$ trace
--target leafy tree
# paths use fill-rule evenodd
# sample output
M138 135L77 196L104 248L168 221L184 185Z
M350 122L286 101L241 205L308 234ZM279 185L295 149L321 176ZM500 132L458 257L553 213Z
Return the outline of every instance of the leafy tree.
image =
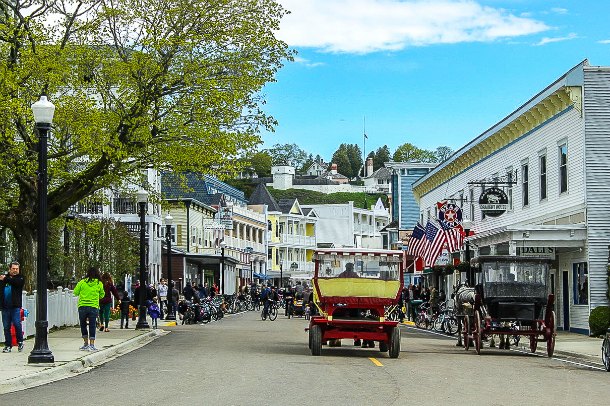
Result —
M399 162L415 161L424 162L436 162L436 156L430 151L425 150L417 147L410 143L407 143L400 145L394 153L393 158L394 161Z
M362 153L357 144L341 144L337 150L333 155L332 159L332 163L338 164L337 165L338 172L351 179L357 177L362 166Z
M271 155L265 150L252 154L249 160L252 166L259 177L269 176L271 175L272 159Z
M302 169L308 158L307 152L300 148L297 144L293 143L294 144L276 144L268 150L269 155L271 156L273 165L289 165L294 167L298 170Z
M441 163L448 159L454 152L450 147L446 146L439 146L434 153L434 154L436 158L436 162Z
M57 218L49 223L49 281L55 285L67 286L71 280L78 280L83 277L90 266L97 266L102 273L107 272L117 281L122 280L126 274L131 274L138 269L139 261L139 238L129 232L125 224L113 219L95 219L79 218L73 219Z
M261 129L273 130L275 120L263 112L261 90L293 54L284 43L274 37L285 10L275 0L178 0L156 1L117 0L113 2L76 0L72 2L38 2L34 8L31 2L3 2L4 17L0 26L0 174L0 225L9 227L17 241L20 260L29 283L35 279L35 251L37 220L36 170L38 137L35 131L30 105L42 94L47 94L56 107L49 148L49 219L57 218L75 203L98 190L128 180L140 183L139 172L147 167L204 173L212 172L222 178L239 170L238 155L259 145Z
M390 161L391 153L389 147L386 145L378 148L374 153L372 151L373 165L373 170L375 171L383 167L385 163Z
M344 144L341 144L338 150L333 154L332 159L332 164L337 164L337 171L342 174L349 178L353 178L350 160L347 149Z

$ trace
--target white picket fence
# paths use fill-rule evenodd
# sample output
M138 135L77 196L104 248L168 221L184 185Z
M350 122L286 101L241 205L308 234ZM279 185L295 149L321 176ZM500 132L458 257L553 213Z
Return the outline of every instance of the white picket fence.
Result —
M72 326L79 324L78 311L78 297L74 296L73 291L59 287L57 290L47 291L47 318L49 328L55 327ZM28 315L23 323L26 336L35 336L35 330L37 292L33 291L32 294L23 293L22 304L24 309L28 310ZM4 342L4 331L1 329L2 342ZM0 322L3 316L0 313Z

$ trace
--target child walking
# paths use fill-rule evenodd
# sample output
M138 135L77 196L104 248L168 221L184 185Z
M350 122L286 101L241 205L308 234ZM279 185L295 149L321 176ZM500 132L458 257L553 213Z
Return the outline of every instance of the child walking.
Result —
M130 311L131 299L130 301L129 295L127 291L122 292L122 298L120 303L121 319L121 323L120 328L123 329L123 328L127 329L128 327L128 322L130 318ZM125 321L125 327L123 327L123 321Z
M152 328L156 329L158 328L158 324L157 324L159 316L160 316L160 310L158 304L158 298L155 296L153 300L148 309L149 314L152 319Z

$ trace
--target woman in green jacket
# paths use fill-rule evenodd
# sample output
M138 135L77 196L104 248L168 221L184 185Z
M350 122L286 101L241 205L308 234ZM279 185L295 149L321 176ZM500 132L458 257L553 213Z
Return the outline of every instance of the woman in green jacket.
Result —
M78 306L79 318L82 336L84 344L79 350L86 351L98 351L94 345L96 330L96 321L99 311L99 301L105 294L103 285L100 279L99 269L92 267L87 272L87 277L79 281L74 290L74 295L79 297ZM87 323L89 327L89 331L87 331Z

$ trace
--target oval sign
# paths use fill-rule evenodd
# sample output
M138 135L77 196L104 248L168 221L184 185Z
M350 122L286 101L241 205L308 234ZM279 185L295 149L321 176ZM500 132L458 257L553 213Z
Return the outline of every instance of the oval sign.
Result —
M479 199L479 203L481 211L487 216L493 217L497 217L503 214L508 208L508 197L505 192L501 189L496 187L492 187L484 190Z

